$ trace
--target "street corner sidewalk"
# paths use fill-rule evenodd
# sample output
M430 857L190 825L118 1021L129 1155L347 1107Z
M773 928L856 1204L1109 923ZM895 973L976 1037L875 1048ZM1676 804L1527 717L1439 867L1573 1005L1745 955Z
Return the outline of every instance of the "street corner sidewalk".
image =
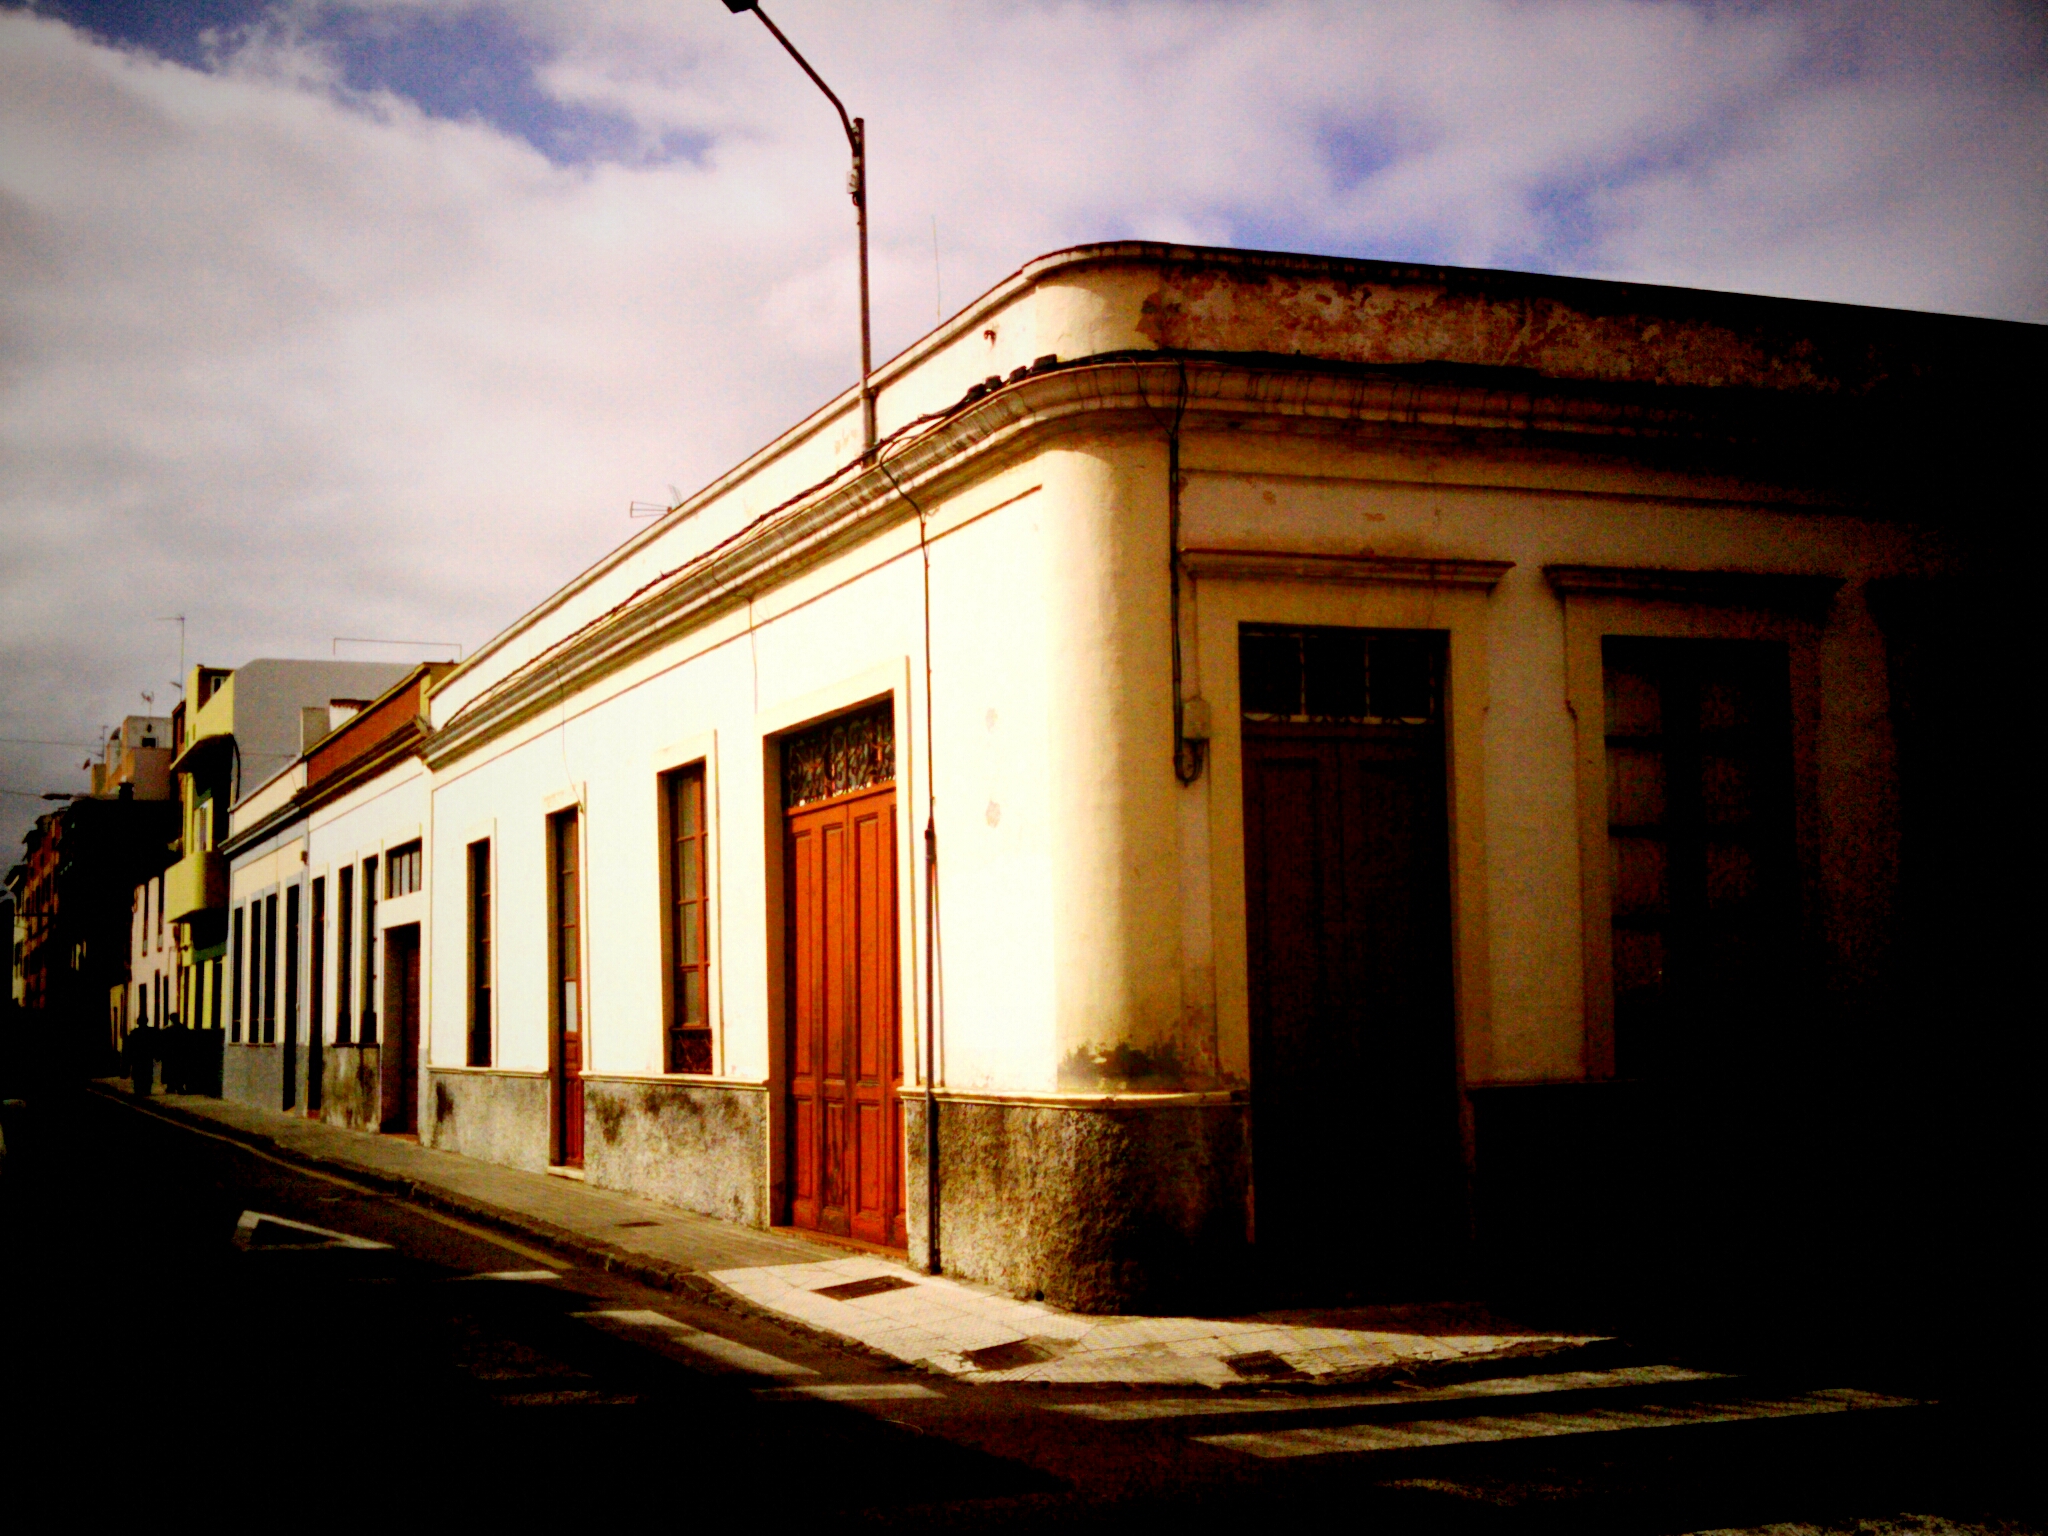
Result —
M886 1355L969 1382L1227 1387L1349 1381L1383 1372L1545 1357L1547 1366L1609 1340L1601 1336L1516 1331L1502 1323L1496 1331L1447 1331L1422 1308L1397 1309L1408 1325L1383 1327L1336 1326L1356 1314L1295 1311L1244 1318L1089 1316L1014 1298L968 1281L923 1275L888 1257L860 1254L816 1262L718 1270L709 1277L765 1311L852 1339Z
M1553 1368L1605 1340L1599 1336L1521 1331L1468 1309L1383 1309L1377 1313L1300 1311L1233 1318L1080 1315L963 1280L923 1275L892 1256L847 1251L778 1231L765 1232L573 1180L485 1163L401 1138L347 1130L287 1113L214 1098L158 1093L145 1108L309 1166L362 1180L478 1221L519 1232L667 1289L713 1287L763 1312L961 1381L1202 1387L1333 1384L1385 1373L1543 1358ZM115 1079L97 1085L107 1096L144 1107Z

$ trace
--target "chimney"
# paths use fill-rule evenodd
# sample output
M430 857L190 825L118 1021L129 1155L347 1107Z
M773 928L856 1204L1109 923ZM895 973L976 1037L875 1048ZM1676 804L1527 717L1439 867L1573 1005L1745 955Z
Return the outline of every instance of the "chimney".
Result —
M331 732L329 707L322 705L300 707L300 750L302 755L310 750Z

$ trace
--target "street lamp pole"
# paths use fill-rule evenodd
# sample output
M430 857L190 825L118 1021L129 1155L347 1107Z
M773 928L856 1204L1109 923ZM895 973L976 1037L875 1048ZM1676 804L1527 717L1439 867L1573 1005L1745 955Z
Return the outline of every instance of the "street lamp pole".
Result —
M873 461L877 447L875 401L869 377L872 371L864 133L864 119L850 116L839 98L754 0L723 0L730 13L752 12L825 95L839 114L851 149L852 165L848 186L857 215L861 353L861 403L864 463Z

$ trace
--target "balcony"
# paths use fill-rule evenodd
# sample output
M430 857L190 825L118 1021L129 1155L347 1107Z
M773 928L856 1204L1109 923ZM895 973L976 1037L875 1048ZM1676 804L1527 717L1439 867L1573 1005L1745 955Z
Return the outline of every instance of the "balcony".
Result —
M185 921L201 912L226 907L228 890L228 868L225 856L217 851L196 850L188 853L165 873L165 916L171 923Z

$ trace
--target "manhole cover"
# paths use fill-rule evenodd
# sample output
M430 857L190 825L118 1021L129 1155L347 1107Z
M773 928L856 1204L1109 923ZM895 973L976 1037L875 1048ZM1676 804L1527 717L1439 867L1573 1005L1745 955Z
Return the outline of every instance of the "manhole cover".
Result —
M891 1276L877 1276L861 1280L843 1283L817 1289L814 1293L832 1300L848 1301L913 1287L915 1282Z

